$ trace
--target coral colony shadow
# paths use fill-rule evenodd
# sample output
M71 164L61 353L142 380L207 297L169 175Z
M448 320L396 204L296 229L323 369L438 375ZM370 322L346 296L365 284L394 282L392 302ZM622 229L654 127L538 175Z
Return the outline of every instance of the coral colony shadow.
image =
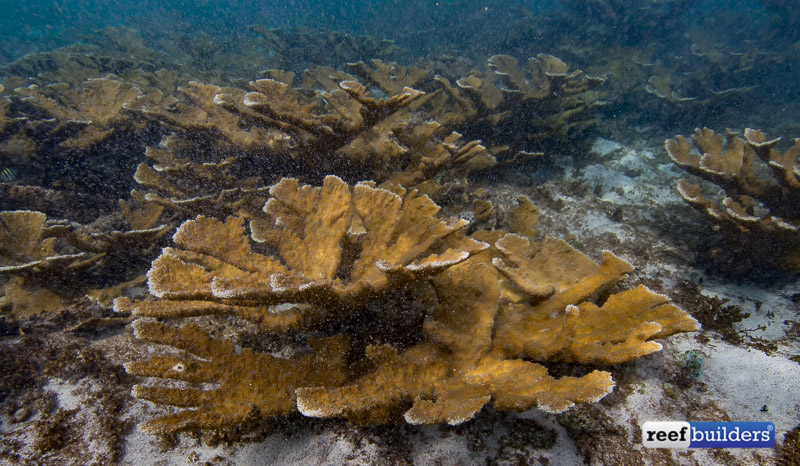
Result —
M248 447L282 439L322 464L392 458L394 462L500 462L681 463L687 454L699 463L794 464L799 446L795 406L786 387L799 382L800 161L799 13L790 1L608 0L259 2L139 2L135 4L66 0L9 4L0 22L0 370L0 463L145 462L160 454L164 461L240 461ZM776 447L743 454L724 450L643 448L640 425L646 423L748 421L773 425ZM748 389L729 376L765 367L776 373L751 411L730 401ZM292 463L291 454L277 447L271 462ZM292 443L314 435L325 448ZM747 359L748 368L725 366Z

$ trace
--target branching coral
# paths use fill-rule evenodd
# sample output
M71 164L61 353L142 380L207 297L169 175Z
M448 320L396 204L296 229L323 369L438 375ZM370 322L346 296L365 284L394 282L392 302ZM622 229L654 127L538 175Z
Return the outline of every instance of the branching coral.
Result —
M48 224L46 215L39 212L27 211L5 211L0 213L0 273L9 273L20 274L24 272L43 272L51 268L70 264L87 259L88 255L84 253L70 254L58 254L55 249L55 244L58 236L62 236L71 228L63 223Z
M568 65L556 57L541 53L537 57L528 59L527 67L521 67L516 58L504 55L495 55L488 60L489 73L474 72L456 82L461 92L468 96L477 108L478 122L491 132L485 134L484 140L497 140L513 146L514 152L539 150L543 140L555 145L562 135L590 126L594 121L588 112L597 102L586 92L603 83L605 79L588 76L580 70L570 71ZM514 130L502 132L503 127L510 127ZM468 126L477 132L474 122ZM491 133L501 130L501 134Z
M429 340L400 354L386 346L368 348L367 357L376 369L344 387L324 388L302 388L298 390L298 409L306 415L318 417L341 416L360 422L386 421L400 411L411 424L458 423L471 418L489 399L500 409L525 410L535 406L546 411L560 412L579 402L595 401L610 392L614 384L609 373L595 370L581 377L551 378L543 366L519 358L523 356L540 361L566 361L593 364L612 364L628 361L662 349L653 339L698 329L697 322L661 296L641 287L611 296L602 306L595 305L590 298L616 282L632 269L629 265L607 252L600 266L560 241L548 238L538 252L531 248L526 238L508 234L499 240L497 246L516 267L499 266L520 288L498 279L496 272L487 263L472 259L449 269L434 280L437 296L437 305L426 320L424 328ZM516 304L500 297L525 296ZM576 269L567 269L567 265L577 264Z
M280 358L246 349L240 353L236 351L232 342L213 339L194 324L189 324L177 329L159 323L138 321L134 325L137 337L186 351L193 357L158 356L146 361L128 363L125 367L128 372L140 376L165 378L192 383L215 383L218 387L212 390L179 389L162 386L138 385L133 390L134 396L156 402L189 408L151 421L141 427L152 432L173 432L235 425L254 417L265 417L285 414L295 409L294 389L303 386L323 386L340 383L344 377L344 357L347 351L347 339L341 335L309 342L314 354L298 354L289 358Z
M567 64L552 55L541 54L528 60L527 66L521 66L516 58L505 55L494 55L487 62L488 71L474 71L452 84L447 78L435 74L423 65L408 67L374 60L370 65L362 62L351 65L351 70L369 86L377 88L388 95L395 95L402 86L412 86L426 91L426 95L415 101L406 110L442 125L437 135L444 137L454 129L469 139L479 139L494 156L504 154L502 161L519 159L522 151L532 152L556 145L564 134L578 132L594 123L591 111L599 102L591 90L605 81L601 78L591 77L579 70L571 70Z
M10 89L33 84L43 86L55 83L65 83L73 85L79 85L89 79L102 77L112 73L122 76L141 68L150 68L158 63L168 63L157 58L158 53L145 47L136 30L128 29L106 28L95 33L96 37L86 36L87 42L95 42L97 47L86 43L74 44L47 52L27 54L14 62L0 68L0 73Z
M339 89L308 98L290 88L288 84L272 79L263 79L249 83L254 91L248 92L233 88L225 88L193 82L180 89L191 101L192 105L179 104L173 109L157 107L143 109L146 115L152 116L189 137L208 136L199 132L221 135L223 143L238 151L261 152L262 157L276 159L280 156L303 163L312 168L324 162L325 158L388 116L423 94L418 91L408 88L398 95L385 99L377 100L370 98L362 85L354 81L339 82Z
M191 409L149 421L143 428L154 433L227 427L253 416L271 416L296 410L311 417L343 417L362 423L391 422L401 418L412 424L459 423L471 418L490 400L500 409L563 411L576 403L595 401L610 392L614 384L609 373L595 370L580 377L551 378L544 366L528 360L590 363L622 363L661 349L652 339L697 329L695 320L644 287L612 295L613 287L632 267L607 252L600 265L556 239L532 247L527 237L486 232L479 236L496 241L496 248L463 235L464 222L449 223L434 217L439 209L428 197L400 189L396 193L362 182L353 187L329 175L321 187L301 186L296 179L284 179L273 187L264 209L268 219L250 221L252 244L247 238L243 218L231 217L224 222L203 217L183 223L174 237L177 248L166 248L148 273L150 291L161 300L135 302L118 297L114 307L140 317L181 318L200 316L234 316L256 323L263 330L281 333L301 328L330 335L329 340L309 339L309 346L284 359L250 350L235 353L232 343L213 339L193 323L177 327L142 319L134 326L140 338L187 351L185 355L159 356L126 365L131 374L165 379L161 385L138 385L133 392L142 399ZM166 380L217 384L219 389L172 388ZM515 217L530 230L536 213L524 202ZM314 360L328 364L323 371L309 372ZM267 244L272 255L256 252L258 241Z
M119 262L132 263L131 255L141 253L144 248L142 244L149 244L167 231L164 225L149 230L115 231L96 231L90 226L75 227L68 222L48 220L44 213L30 211L2 211L0 215L0 276L14 276L5 288L2 305L11 309L9 316L15 319L29 314L42 312L62 305L62 299L79 295L92 285L88 269L107 269L117 267Z
M200 213L223 218L236 213L245 216L257 211L266 199L266 188L256 186L257 179L238 179L233 172L235 157L229 157L216 162L197 163L177 155L182 150L174 148L182 145L180 140L171 137L166 139L161 147L149 147L146 151L146 156L155 163L151 166L144 162L139 164L134 175L135 180L140 186L150 191L145 193L134 189L131 193L132 200L123 204L123 212L129 212L133 201L139 207L138 215L151 218L144 220L144 225L153 224L165 209L188 216Z
M360 61L349 65L352 70L365 81L365 86L376 86L389 95L396 95L402 93L405 87L417 88L420 82L431 76L431 71L426 69L415 66L402 66L395 63L385 63L377 59L373 59L371 67Z
M410 110L422 114L441 125L443 136L454 129L472 138L480 138L495 154L511 143L514 155L521 150L531 150L544 139L554 144L560 135L588 126L593 120L587 113L596 103L588 92L602 83L604 79L591 77L579 70L570 70L567 64L552 55L540 54L528 60L527 67L521 66L516 58L505 55L496 55L489 58L486 72L476 70L452 83L445 77L436 75L424 67L405 67L397 64L373 61L372 65L357 63L350 68L365 81L391 96L403 85L424 89L428 93L410 106ZM513 126L515 137L500 130L500 126Z
M490 353L493 343L493 325L496 321L501 290L493 269L487 264L474 262L451 268L435 281L438 294L438 305L425 322L425 329L430 341L415 346L401 353L386 345L369 347L367 351L368 362L376 368L342 388L302 388L297 390L299 410L306 415L316 417L345 417L356 422L388 422L401 413L410 424L460 423L472 418L491 399L499 409L525 410L535 406L545 410L562 411L577 402L595 401L610 392L613 382L607 373L595 371L581 378L568 377L557 379L550 377L543 366L520 359L507 359Z
M269 219L251 221L250 226L252 238L258 242L266 242L277 248L281 258L262 255L253 251L247 242L243 218L231 216L224 222L202 216L183 224L172 238L181 249L166 248L148 273L151 294L176 301L142 302L134 308L134 315L174 317L220 313L234 314L259 323L263 328L272 330L309 323L332 311L361 303L367 297L415 276L430 274L462 261L487 245L466 238L456 246L435 254L428 250L438 241L453 234L466 225L464 221L449 224L434 217L439 208L428 198L413 191L401 195L363 183L352 188L336 177L328 176L321 187L301 186L295 179L284 179L269 189L271 198L263 208ZM270 305L298 301L312 305L275 313ZM120 301L117 305L131 307L131 303ZM338 275L347 270L346 279Z
M370 97L365 87L347 75L328 71L323 80L317 73L307 72L304 86L321 81L324 88L335 87L331 90L317 91L305 88L291 89L292 75L273 70L270 74L285 80L263 79L251 83L253 92L194 83L180 89L192 103L179 103L172 107L144 107L141 111L177 132L158 147L149 147L146 154L155 164L141 163L134 177L148 192L134 195L147 203L157 204L186 218L199 214L223 218L231 214L253 219L266 197L262 183L271 181L276 173L298 173L310 181L329 173L412 188L450 171L461 174L492 166L496 159L477 141L464 141L456 131L438 138L439 123L422 119L412 113L416 102L425 99L422 92L406 87L398 94L377 100ZM207 147L209 152L219 155L216 160L198 160L198 147ZM425 191L432 194L437 189L432 183Z
M51 132L70 135L59 144L66 148L77 149L85 149L106 139L113 133L116 126L126 122L126 118L121 114L124 104L141 95L141 90L136 86L110 77L87 80L79 89L65 83L52 84L43 89L35 85L16 89L16 93L21 96L23 101L36 107L59 123Z
M432 77L430 70L416 66L406 67L377 60L355 63L350 67L365 83L357 82L353 76L330 68L305 69L300 87L294 87L295 73L278 70L265 70L266 78L250 82L251 91L194 82L178 88L184 99L153 104L141 99L127 106L175 132L158 147L150 147L147 154L156 164L140 163L135 178L148 192L137 196L188 218L200 214L223 218L230 214L251 218L259 215L253 207L264 201L262 185L275 181L276 174L302 176L304 181L319 182L324 175L335 174L349 180L371 179L379 184L418 188L433 196L449 180L463 178L473 171L484 170L498 163L496 154L511 153L500 162L511 163L539 154L521 150L527 143L549 137L592 122L579 116L592 105L578 98L603 81L572 70L556 58L545 54L529 61L530 72L522 71L512 57L497 55L490 60L491 75L487 77L478 73L459 81L460 89L441 77ZM524 126L522 139L509 146L505 138L495 138L496 128L510 122ZM499 145L490 148L473 138L485 136ZM417 91L412 85L427 88L429 92ZM206 160L198 154L215 154Z
M42 278L70 269L79 269L93 263L89 254L82 252L73 254L56 252L56 244L59 236L63 236L71 228L64 223L47 222L46 214L30 211L0 211L0 275L5 276L11 275L15 277L8 281L2 289L3 296L0 300L0 305L7 310L6 317L13 320L54 309L62 305L62 299L56 293L38 286Z
M136 86L109 78L84 82L83 93L68 85L20 88L16 102L44 109L60 121L85 129L89 119L97 129L62 145L69 150L87 150L140 115L174 133L146 151L150 161L139 165L134 178L148 193L136 191L119 205L127 221L140 231L126 233L67 227L59 244L82 254L79 265L99 266L123 258L132 241L158 238L168 227L151 228L167 213L185 219L146 275L153 300L115 299L115 308L139 318L134 325L137 338L176 350L126 364L129 373L151 379L134 387L136 397L184 409L145 423L145 430L161 433L226 428L251 419L297 412L314 417L343 417L361 423L405 421L413 424L462 423L492 402L498 409L562 411L578 403L597 401L615 386L609 372L575 367L573 377L552 377L543 363L617 364L660 350L656 339L697 328L695 320L644 287L617 293L615 285L631 271L630 265L606 252L600 265L555 238L533 243L537 212L529 200L510 213L511 228L521 235L499 232L466 233L467 220L441 220L438 206L423 192L434 193L442 173L488 168L498 160L474 135L486 135L501 153L527 154L527 145L591 123L584 112L594 104L586 93L601 82L549 55L539 55L523 67L511 56L497 55L490 59L488 73L475 72L453 84L423 68L375 61L351 66L364 82L330 69L307 70L296 89L293 72L268 70L246 90L196 82L178 87L176 74L136 74ZM258 336L284 337L280 353L265 352ZM481 220L492 216L490 202L475 203ZM294 172L306 179L283 178L269 188L265 185ZM520 139L507 141L508 132L522 128ZM10 267L38 267L16 258ZM351 180L374 179L350 185L330 172Z
M758 76L763 70L768 68L768 60L774 61L775 57L765 58L769 55L751 46L744 52L733 52L718 49L718 44L711 38L694 32L694 43L688 48L692 51L685 56L674 57L669 69L660 63L651 65L649 72L654 73L648 79L644 89L649 93L676 108L698 112L704 107L721 109L755 89L759 83Z
M13 95L4 100L0 113L5 113L0 127L0 153L6 166L12 166L22 174L20 184L65 192L64 197L82 198L98 194L114 200L132 183L126 176L115 183L107 183L108 179L132 170L144 147L156 137L159 130L126 110L125 106L138 100L160 101L164 96L163 92L150 88L145 94L137 85L116 76L109 75L73 84L62 82L42 86L34 85L16 88ZM72 210L98 210L88 202L90 205ZM17 208L12 201L5 208ZM22 204L26 208L39 206ZM108 203L108 198L100 201Z
M273 181L275 174L297 172L313 179L327 173L367 172L380 166L380 158L356 164L348 156L359 151L347 146L365 147L364 137L384 142L390 129L375 130L378 124L423 94L407 87L401 94L379 100L369 97L365 88L356 81L346 80L337 83L337 89L316 93L309 97L278 80L263 79L251 83L252 92L196 83L180 89L191 103L179 103L172 107L142 107L143 113L177 132L160 147L148 148L148 156L158 164L152 167L144 163L139 165L135 179L150 191L144 199L184 213L188 218L199 213L223 218L232 214L252 216L265 200L261 183ZM217 160L198 160L198 147L207 147L211 153L219 154ZM242 196L252 200L243 202L256 209L242 208ZM385 144L379 144L381 154L386 157ZM374 172L373 179L389 176Z
M716 185L724 191L725 196L720 206L702 194L701 186L682 179L678 184L679 193L687 203L711 219L717 229L721 230L728 240L740 245L740 249L768 264L776 264L791 271L800 268L800 171L797 159L800 152L800 140L795 140L794 145L782 153L775 148L781 139L768 140L759 130L745 129L743 140L730 131L724 136L707 129L697 129L690 141L681 136L665 142L666 150L675 163L688 172ZM757 160L761 161L765 166L758 164Z
M0 134L4 133L6 129L13 121L13 119L9 117L11 103L7 96L3 95L0 95L0 129ZM4 87L0 84L0 94L4 92Z
M601 264L597 264L562 241L551 238L546 239L537 253L532 258L528 239L517 235L506 235L495 244L504 257L493 259L495 266L522 294L510 299L507 305L501 309L495 331L495 349L507 356L525 356L538 360L553 360L597 364L614 364L632 360L658 350L662 347L651 340L698 329L698 323L683 311L672 305L667 297L653 293L643 286L610 295L615 284L633 270L632 266L607 251L603 253ZM605 299L602 305L594 304L600 299Z

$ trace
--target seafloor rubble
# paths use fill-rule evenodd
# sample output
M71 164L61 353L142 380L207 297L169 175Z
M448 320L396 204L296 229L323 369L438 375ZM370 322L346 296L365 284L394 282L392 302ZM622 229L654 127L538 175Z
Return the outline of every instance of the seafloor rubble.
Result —
M130 30L106 30L97 40L101 47L81 45L23 58L5 68L0 95L0 265L3 357L1 462L69 462L82 461L141 462L159 452L165 461L238 462L246 457L289 463L300 454L320 462L524 462L561 460L627 464L683 462L684 453L642 449L637 426L647 420L769 420L775 422L782 445L774 451L686 453L694 461L753 463L791 460L796 441L797 403L790 388L799 383L796 269L797 145L782 152L759 131L745 130L744 139L707 130L661 143L641 139L637 151L592 136L603 125L600 111L620 81L588 75L552 55L539 54L523 63L510 55L492 55L461 73L445 76L430 59L403 66L390 60L406 53L385 40L257 29L259 40L275 51L269 69L236 71L231 56L215 55L211 37L184 48L181 57L215 57L201 65L189 58L176 67ZM671 162L725 191L721 208L712 200L721 193L683 181ZM734 374L759 372L763 393L747 397L748 385ZM683 105L660 81L649 78L650 94ZM732 275L756 262L762 273L748 283ZM299 57L312 43L331 57ZM681 198L714 222L713 230ZM594 2L611 15L615 2Z

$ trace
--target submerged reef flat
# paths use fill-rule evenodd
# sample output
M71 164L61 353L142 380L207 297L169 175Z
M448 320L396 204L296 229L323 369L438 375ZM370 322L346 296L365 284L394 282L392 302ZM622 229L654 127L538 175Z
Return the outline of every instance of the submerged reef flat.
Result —
M634 11L624 2L590 1L591 14L617 26L614 32L594 23L543 50L508 39L445 54L390 40L315 30L250 27L235 40L197 32L150 35L131 28L106 28L73 43L8 60L0 74L0 464L249 464L797 464L800 373L797 192L800 188L799 143L783 143L799 125L746 105L764 73L790 61L779 40L720 42L697 30L664 32L664 39L687 56L632 41L655 22L677 28L693 1L654 1ZM776 447L763 449L653 449L642 446L642 423L664 421L769 421L776 427ZM579 2L563 1L546 19L520 7L529 25L508 27L520 35L571 27ZM452 21L475 25L492 14L489 8ZM453 45L452 31L444 27L431 43ZM586 30L610 42L587 47ZM699 122L712 126L685 137Z

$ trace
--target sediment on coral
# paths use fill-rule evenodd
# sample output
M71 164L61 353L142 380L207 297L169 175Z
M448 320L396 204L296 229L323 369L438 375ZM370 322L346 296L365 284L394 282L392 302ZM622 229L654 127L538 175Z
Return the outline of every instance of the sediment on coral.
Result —
M776 149L782 138L768 140L761 131L745 128L744 139L729 130L724 136L705 128L696 130L690 140L680 136L666 141L665 147L669 155L678 166L722 190L722 199L718 202L709 198L701 184L680 179L677 187L682 199L710 220L729 245L728 251L711 251L719 256L721 262L732 260L731 255L741 256L729 267L736 271L752 267L777 268L789 271L800 271L800 167L797 162L800 151L800 139L796 139L793 145L783 152Z
M642 287L617 293L613 286L633 268L608 252L599 265L561 241L552 239L532 244L529 237L495 231L464 235L465 222L437 219L438 208L427 196L397 188L394 192L364 182L351 187L338 178L328 175L320 188L285 179L270 188L264 219L251 220L249 238L242 218L233 216L224 221L200 216L183 224L174 235L175 248L166 248L148 272L148 287L156 299L136 301L120 297L114 307L140 318L134 325L137 337L182 351L126 364L130 374L162 380L134 387L135 396L158 403L188 408L143 424L145 431L161 433L230 427L248 419L300 412L309 417L342 417L361 423L407 422L413 424L461 423L470 419L490 400L499 409L562 411L577 403L597 401L615 386L609 372L585 369L582 376L553 378L539 362L562 361L595 365L623 363L661 349L655 339L698 329L697 322L664 298ZM263 332L282 334L304 330L308 346L283 348L289 358L280 358L248 348L234 352L234 342L214 336L202 328L210 319L234 322L236 318L254 323ZM530 234L537 215L521 199L516 225L521 233ZM178 380L194 387L175 388L168 382ZM196 383L215 383L218 389L202 389ZM173 326L178 319L192 322Z

